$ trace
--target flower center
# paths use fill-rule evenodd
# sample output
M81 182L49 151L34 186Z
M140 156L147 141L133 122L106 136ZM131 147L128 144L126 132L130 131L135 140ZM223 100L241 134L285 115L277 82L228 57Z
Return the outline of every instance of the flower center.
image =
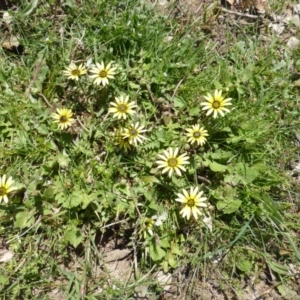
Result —
M79 69L75 69L71 71L71 74L74 76L79 76L81 73Z
M171 167L176 167L178 163L178 162L176 158L172 158L168 159L168 166Z
M220 101L216 100L212 103L212 107L215 109L216 109L220 108L221 104L220 106Z
M108 74L109 73L105 70L102 70L98 73L99 77L104 78L106 78Z
M191 199L188 199L187 204L187 206L192 207L196 206L195 205L195 202L193 198L189 198Z
M117 109L118 109L119 112L123 113L127 112L128 108L126 104L119 104Z
M201 134L199 133L201 132L194 132L193 135L194 138L199 138Z
M7 194L6 189L5 187L0 187L0 196L3 196Z
M149 228L153 227L153 220L151 219L145 221L145 225L148 229Z
M137 136L138 135L138 131L135 129L131 129L130 131L130 135L133 136Z
M63 123L67 122L68 120L69 119L65 116L61 116L60 118L60 122Z

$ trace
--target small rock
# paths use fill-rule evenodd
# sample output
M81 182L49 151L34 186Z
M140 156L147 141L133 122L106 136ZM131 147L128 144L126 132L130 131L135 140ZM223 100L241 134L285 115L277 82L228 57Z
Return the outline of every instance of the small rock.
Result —
M283 33L284 29L285 28L283 24L278 24L270 23L269 26L275 33L279 35Z
M157 280L162 287L163 285L163 288L165 292L170 290L171 286L171 285L168 284L172 281L172 275L169 273L165 274L161 271L159 271L156 276L157 278Z
M293 6L293 9L296 14L300 14L300 4L297 4Z
M293 37L290 37L287 43L287 45L290 49L294 50L298 48L300 42L297 38Z
M0 253L0 262L6 262L12 259L14 255L14 253L12 251L8 250L1 250Z
M300 27L300 18L298 14L297 14L293 16L292 16L290 20L290 23L294 24L296 27Z
M159 3L161 5L165 5L167 2L167 0L159 0L158 4Z
M105 254L104 259L103 257L104 262L108 263L109 262L113 262L115 261L124 259L125 257L131 253L131 250L127 249L115 249L117 250L113 250L106 253Z

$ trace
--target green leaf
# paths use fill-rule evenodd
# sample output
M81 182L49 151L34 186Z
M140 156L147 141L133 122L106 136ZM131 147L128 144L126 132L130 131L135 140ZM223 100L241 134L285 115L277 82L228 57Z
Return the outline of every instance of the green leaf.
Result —
M65 232L65 234L64 236L67 241L76 248L83 240L83 237L81 231L77 228L76 228L74 224L70 224L68 228Z
M168 253L168 264L173 268L175 268L177 265L177 260L176 262L175 256L170 253Z
M241 180L245 185L250 183L254 181L252 180L255 180L259 174L255 169L250 167L246 164L242 163L238 163L235 167L235 170L238 175L239 175Z
M165 259L162 263L162 267L165 274L166 273L169 271L169 265L167 261Z
M141 86L133 82L129 81L129 87L133 89L134 90L138 90L140 87Z
M160 183L159 179L158 179L154 176L142 176L141 179L144 183Z
M232 157L233 157L233 153L229 151L227 151L217 150L216 152L212 153L209 154L209 157L213 160L227 160Z
M49 71L49 67L47 65L43 65L40 70L37 77L36 81L34 83L33 87L31 89L32 94L36 94L42 92L43 86L43 84L46 79L47 75ZM40 61L41 64L45 64L45 63L44 59L41 63Z
M234 186L239 185L237 184L241 181L241 177L237 175L233 174L229 174L224 177L224 182L227 183L228 183Z
M271 269L275 272L281 275L288 275L289 273L289 269L285 266L276 262L272 261L267 261L268 264Z
M68 7L74 8L75 6L74 0L64 0L64 5L66 6L70 6Z
M52 187L47 187L44 192L43 195L44 198L46 199L53 200L54 198L54 191Z
M3 71L4 70L0 70L0 82L5 83L6 85L8 77L6 75Z
M189 115L192 116L198 116L200 112L200 107L198 106L194 106L196 107L191 107L193 108L189 109Z
M97 199L97 194L95 193L93 193L89 195L83 192L81 195L82 199L81 200L82 205L82 209L86 209L86 208L93 200Z
M166 253L159 245L155 245L152 243L151 243L149 248L151 249L149 249L150 257L151 257L153 261L159 261L163 258L165 257Z
M22 228L29 227L34 224L35 220L34 218L35 210L35 209L31 210L27 210L19 212L15 215L14 229L15 228Z
M175 97L173 101L174 101L174 107L182 108L183 107L187 104L186 103L182 98Z
M23 16L27 16L31 14L36 7L38 3L38 0L32 0L29 4L21 13Z
M233 213L237 211L241 205L242 201L238 200L230 199L224 199L226 200L218 201L217 204L217 208L222 211L223 211L224 214L229 214Z
M84 202L84 198L89 196L83 191L75 190L75 192L74 190L69 198L69 202L68 207L71 208L76 207L83 203Z
M209 166L212 171L217 172L225 172L227 170L227 166L219 164L219 163L214 162L209 165Z
M277 288L279 292L284 299L297 299L298 295L297 293L292 287L285 284L280 284L282 285L277 286Z
M169 240L167 236L163 237L162 237L159 242L159 245L163 248L169 248L170 246Z
M66 168L71 160L70 159L68 156L63 154L59 153L56 158L58 163L60 167L65 168Z
M171 252L172 254L176 254L180 256L182 255L181 249L180 251L178 244L177 246L177 244L173 244L171 248Z
M251 195L253 198L263 203L264 208L269 214L269 216L275 223L280 225L283 222L281 214L280 214L278 206L266 192L262 192L260 195L258 192L252 192Z
M0 274L0 284L3 285L7 283L9 279L9 277L3 274Z
M250 273L250 272L252 268L252 262L248 260L244 259L242 259L238 261L236 265L239 270L245 273Z

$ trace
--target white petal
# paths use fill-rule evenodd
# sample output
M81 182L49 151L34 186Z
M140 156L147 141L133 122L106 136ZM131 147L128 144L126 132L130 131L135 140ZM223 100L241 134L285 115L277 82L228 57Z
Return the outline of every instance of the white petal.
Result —
M174 151L173 156L176 157L178 153L179 149L180 148L175 148Z

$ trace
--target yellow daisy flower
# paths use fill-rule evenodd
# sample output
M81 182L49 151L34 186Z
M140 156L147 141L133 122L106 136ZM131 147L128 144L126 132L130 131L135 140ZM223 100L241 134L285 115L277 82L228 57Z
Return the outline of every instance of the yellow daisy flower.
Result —
M167 172L168 172L169 177L171 177L173 172L175 171L177 175L181 176L181 171L186 171L185 167L182 165L187 164L189 164L188 160L189 158L186 153L182 154L183 155L178 156L179 149L177 148L174 149L170 148L169 149L164 151L164 155L158 155L158 156L161 160L156 161L156 164L158 164L158 168L163 168L162 173L163 174Z
M63 130L64 129L71 125L74 121L73 117L72 119L73 114L71 110L64 108L57 108L57 113L53 113L52 116L53 120L54 118L54 123L58 123L58 127Z
M153 236L155 230L155 226L158 227L162 225L163 223L167 218L168 214L165 212L160 215L155 215L150 218L146 218L143 220L142 220L140 232L143 233L144 237L145 239L147 235Z
M201 127L201 129L199 124L195 125L193 125L191 129L186 129L187 132L188 142L192 142L190 143L192 144L196 142L199 146L199 143L201 146L205 144L206 142L206 136L208 136L207 130L204 129L204 127Z
M198 220L198 215L202 216L202 212L201 212L198 207L207 207L207 203L203 203L208 199L205 197L201 197L203 193L203 191L198 192L198 187L193 188L191 187L189 192L187 192L184 188L183 190L183 194L179 193L177 195L178 199L174 199L177 201L185 204L184 208L180 211L180 213L183 217L187 217L187 220L189 220L191 216L192 213L194 217L194 218Z
M76 66L76 64L72 62L71 62L69 66L65 68L67 69L63 71L63 74L69 78L67 79L77 80L78 82L79 77L82 75L87 73L87 69L81 64L78 66Z
M224 99L222 95L222 91L215 90L214 96L212 96L209 92L206 97L205 95L204 98L208 101L199 104L203 106L202 110L208 110L206 115L209 116L212 112L215 119L219 113L222 117L225 114L223 113L231 111L229 109L224 106L232 105L231 101L232 99L233 98L228 98Z
M139 126L139 122L132 124L127 128L126 127L123 134L122 132L123 138L128 139L129 144L136 146L137 146L138 143L141 143L147 138L145 137L141 134L145 132L148 131L144 129L144 126Z
M114 114L113 117L117 117L119 119L124 118L122 119L126 119L128 117L126 116L134 113L134 112L133 108L137 106L136 105L133 101L131 102L129 102L129 96L126 96L125 98L122 96L115 98L116 102L110 102L111 106L108 110L109 113L113 113Z
M152 236L153 234L153 226L155 222L154 218L146 218L144 221L145 232L146 230L148 234Z
M91 75L90 74L90 78L94 79L94 84L98 85L101 84L104 86L108 85L109 81L108 79L110 79L114 78L114 76L116 68L112 67L111 66L112 62L108 63L106 67L105 67L103 61L99 64L100 63L96 63L96 67L92 68L90 71L90 72L95 74Z
M14 187L11 185L15 182L12 179L12 177L9 177L6 181L6 175L2 175L4 176L0 177L0 204L3 199L5 203L8 203L8 196L7 198L8 193L12 192L12 191L16 190L16 187Z
M119 129L121 130L117 130L115 131L116 141L116 145L117 145L126 152L131 148L131 146L129 142L129 139L124 137L123 135L124 131L124 129Z

